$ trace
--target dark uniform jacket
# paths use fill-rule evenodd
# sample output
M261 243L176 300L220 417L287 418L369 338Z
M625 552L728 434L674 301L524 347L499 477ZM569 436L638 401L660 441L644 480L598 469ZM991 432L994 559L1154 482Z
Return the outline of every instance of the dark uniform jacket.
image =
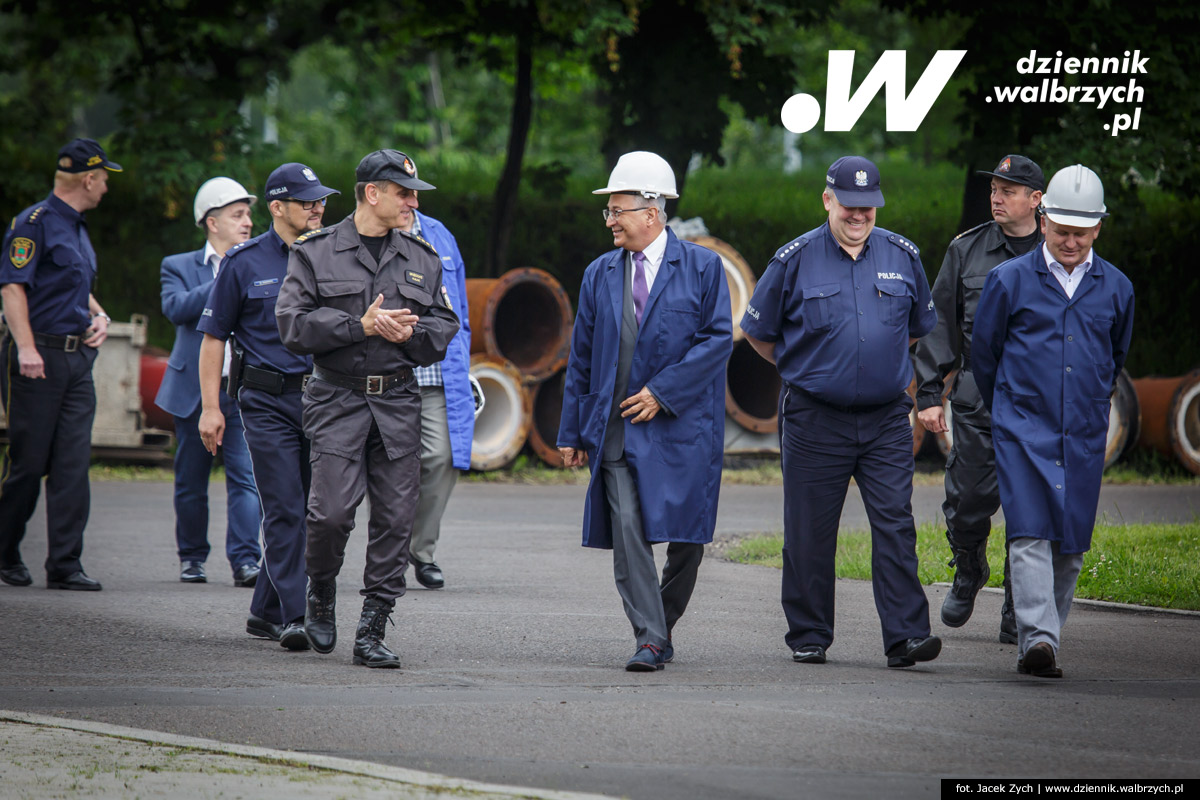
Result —
M977 306L987 274L996 266L1022 254L1013 250L998 223L989 221L959 234L949 245L932 290L938 320L935 329L917 343L913 359L917 387L916 402L919 410L941 405L944 392L943 378L952 370L959 369L951 400L966 406L979 406L981 401L970 368L972 336ZM1040 234L1035 247L1041 244Z
M423 240L392 229L384 243L378 265L361 240L352 215L333 226L298 237L290 257L287 276L278 297L276 312L282 342L293 352L312 355L315 369L357 377L393 375L416 366L426 366L442 359L460 324L445 295L440 260L431 246ZM331 453L354 459L360 458L372 419L376 421L389 458L396 459L419 449L419 398L414 380L380 395L369 395L313 379L305 390L305 430L312 440L312 451ZM410 339L402 345L364 334L361 318L379 293L384 295L383 309L408 308L420 318ZM417 398L417 417L409 419L413 396Z

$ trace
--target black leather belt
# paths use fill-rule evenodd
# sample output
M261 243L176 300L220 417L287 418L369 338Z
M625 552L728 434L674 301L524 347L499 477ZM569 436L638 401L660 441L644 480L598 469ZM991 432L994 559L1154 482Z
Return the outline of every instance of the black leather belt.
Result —
M899 394L891 400L877 404L844 406L831 403L795 385L787 383L789 389L818 405L843 413L851 414L870 413L889 407L896 403L900 398Z
M314 368L313 377L317 379L335 386L361 392L370 395L380 395L396 387L408 384L413 378L412 370L408 368L396 373L388 375L376 375L363 377L351 376L333 372L322 368Z
M68 352L74 352L78 350L83 339L83 335L58 336L49 334L33 333L34 343L40 346Z
M244 364L242 371L241 382L242 386L272 394L278 395L291 392L298 392L303 389L309 377L307 374L288 374Z

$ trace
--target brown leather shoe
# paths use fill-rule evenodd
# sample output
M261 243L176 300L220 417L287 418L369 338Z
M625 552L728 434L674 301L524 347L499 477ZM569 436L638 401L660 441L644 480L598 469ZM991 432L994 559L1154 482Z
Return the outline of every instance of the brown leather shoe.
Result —
M1023 658L1018 659L1017 671L1022 674L1029 674L1036 677L1049 678L1061 678L1063 674L1061 668L1056 665L1055 654L1052 647L1046 642L1037 642L1025 654Z

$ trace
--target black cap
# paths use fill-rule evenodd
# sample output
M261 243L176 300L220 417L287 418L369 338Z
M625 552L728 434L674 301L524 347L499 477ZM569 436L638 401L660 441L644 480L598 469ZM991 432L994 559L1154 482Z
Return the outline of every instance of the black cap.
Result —
M124 169L118 164L109 160L103 148L95 140L88 138L76 138L61 148L58 155L57 170L68 173L80 173L96 169L102 168L115 172L120 172Z
M858 156L845 156L834 162L827 172L826 180L827 188L832 191L840 204L847 207L884 207L884 200L880 187L880 174L875 164L867 158Z
M267 179L264 194L266 201L289 199L303 201L313 201L322 199L334 194L341 194L336 190L322 185L314 171L305 165L290 161L276 168Z
M993 171L978 170L978 174L989 175L1026 186L1038 191L1044 191L1045 187L1044 175L1040 167L1033 161L1023 156L1015 154L1011 154L1004 157Z
M392 149L382 149L373 152L364 157L356 168L355 174L357 182L368 182L384 180L390 181L411 190L431 190L437 187L418 178L418 172L414 163L405 153Z

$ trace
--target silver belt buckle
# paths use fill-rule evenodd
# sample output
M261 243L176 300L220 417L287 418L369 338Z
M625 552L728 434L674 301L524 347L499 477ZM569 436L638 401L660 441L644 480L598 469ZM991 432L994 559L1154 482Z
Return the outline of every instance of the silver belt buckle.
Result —
M76 352L78 350L81 338L79 335L69 335L64 338L66 339L64 351L68 353Z
M373 376L368 376L366 379L367 382L366 395L382 395L384 383L384 376L380 375Z
M313 378L313 374L304 374L302 381L301 390L304 391L309 383Z

